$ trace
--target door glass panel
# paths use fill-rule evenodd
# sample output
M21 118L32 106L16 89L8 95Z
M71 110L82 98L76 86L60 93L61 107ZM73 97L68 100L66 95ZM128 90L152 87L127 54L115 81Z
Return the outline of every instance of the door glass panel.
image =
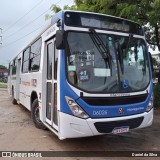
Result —
M51 120L51 103L52 89L52 83L51 82L47 82L47 92L46 96L47 94L46 101L46 115L47 119Z
M51 101L52 93L52 82L47 82L47 90L46 97L47 95L46 100L46 115L47 119L51 120L51 116L52 100ZM52 55L53 51L52 47L53 49L52 45L54 44L50 43L47 45L47 78L48 80L52 80Z
M52 57L53 47L51 42L49 45L48 43L47 50L47 79L50 80L52 79Z
M50 124L51 126L55 128L58 124L57 107L57 81L56 83L57 78L57 74L58 58L58 52L55 48L55 42L56 41L52 40L47 44L47 72L46 76L47 81L46 86L46 122Z
M53 119L54 124L58 125L56 124L58 124L57 115L57 85L55 82L54 87L54 109L53 113L54 111L53 116L54 114Z
M57 74L58 60L58 51L55 47L55 44L54 46L54 79L57 80Z

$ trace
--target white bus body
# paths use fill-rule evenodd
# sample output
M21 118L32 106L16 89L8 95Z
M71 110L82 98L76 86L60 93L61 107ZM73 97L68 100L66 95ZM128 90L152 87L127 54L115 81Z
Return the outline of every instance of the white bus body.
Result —
M62 49L56 49L58 41L57 36L57 31L64 31L69 33L71 38L75 31L82 32L86 37L89 35L85 35L88 30L87 26L83 27L70 26L64 24L63 16L67 11L60 11L52 21L52 25L33 41L10 62L10 69L8 81L9 85L9 92L12 96L12 102L15 103L21 104L29 110L31 111L32 117L36 127L44 129L47 127L59 137L59 139L82 137L98 135L109 133L114 133L112 134L127 132L131 129L141 128L146 127L151 125L153 120L153 112L152 79L150 74L151 70L145 66L145 76L150 80L143 80L147 85L143 88L139 90L137 89L140 85L129 91L133 84L132 78L124 78L122 84L123 88L123 92L112 92L110 87L110 91L105 93L101 92L98 93L91 90L88 91L84 88L80 88L94 78L96 84L103 79L102 78L111 76L110 67L106 69L98 67L93 68L94 77L91 79L92 69L88 69L81 68L76 77L74 75L77 69L76 63L68 66L68 73L66 69L68 57L66 57L66 50ZM100 29L95 29L97 33L106 34L111 34L121 36L128 37L130 33L126 33L117 31ZM133 37L138 40L139 45L141 45L140 39L145 42L145 38L144 35L138 35L133 33ZM96 56L94 52L93 54L92 59L94 67L96 64ZM150 67L150 62L147 57L148 56L146 51L145 59ZM142 68L140 64L137 73L137 75L141 73ZM132 71L135 61L132 66L131 63L127 64ZM67 78L67 74L69 74L73 81L72 81ZM71 55L70 59L75 59L76 55ZM138 53L142 52L140 46L138 49ZM86 50L86 54L90 54L90 52ZM68 15L72 12L68 10ZM141 54L138 59L142 59ZM92 62L87 62L88 66ZM84 13L82 12L73 12L74 13ZM92 14L96 16L101 14ZM97 88L100 90L103 86ZM75 80L78 76L79 80ZM131 74L126 71L126 74ZM86 78L88 82L84 80ZM138 85L139 80L137 80Z

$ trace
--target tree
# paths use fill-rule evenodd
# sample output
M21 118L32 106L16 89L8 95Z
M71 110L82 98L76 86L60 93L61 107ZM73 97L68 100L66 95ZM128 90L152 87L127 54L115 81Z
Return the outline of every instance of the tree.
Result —
M2 65L0 65L0 69L6 69L6 67Z
M54 13L56 13L60 11L62 9L60 7L54 4L52 6L51 4L50 10ZM48 14L46 14L45 17L46 20L50 19L52 16Z
M159 108L160 106L160 97L159 99L160 95L160 69L159 71L160 66L160 62L159 62L154 58L152 56L152 61L154 68L154 70L152 74L153 74L153 79L158 77L158 83L156 84L154 84L154 104L155 108Z
M65 5L64 9L67 9L85 11L94 12L106 14L117 16L135 21L143 25L144 27L145 32L147 41L153 49L156 45L157 46L160 52L160 0L133 0L135 1L129 0L74 0L75 4L70 7ZM57 10L53 10L54 12Z

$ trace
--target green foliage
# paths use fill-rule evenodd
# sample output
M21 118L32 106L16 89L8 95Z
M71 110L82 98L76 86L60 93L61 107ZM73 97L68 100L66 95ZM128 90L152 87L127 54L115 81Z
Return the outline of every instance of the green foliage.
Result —
M54 4L50 7L50 8L52 12L56 13L60 11L62 9L60 7Z
M2 65L0 65L0 69L6 69L6 67Z
M70 6L66 5L64 5L63 9L66 10L76 10L77 9L75 5Z
M153 56L152 59L153 66L157 66L159 69L160 65L160 64Z
M154 107L156 108L160 108L160 84L156 84L154 87Z
M156 78L160 79L158 78L160 78L159 75L160 62L156 60L156 59L152 57L153 69L154 69L152 75L153 79ZM160 82L158 82L159 83L160 85Z
M60 11L62 9L60 7L54 4L50 7L50 10L54 13L56 13ZM45 16L45 20L47 20L51 18L52 16L53 15L46 14Z
M154 87L154 107L156 108L160 108L160 82L158 82ZM160 63L154 58L152 56L152 61L154 68L159 68L160 67ZM158 76L160 75L158 74L157 73L155 69L154 72L152 74L153 79L157 77L158 77L158 79L160 78Z

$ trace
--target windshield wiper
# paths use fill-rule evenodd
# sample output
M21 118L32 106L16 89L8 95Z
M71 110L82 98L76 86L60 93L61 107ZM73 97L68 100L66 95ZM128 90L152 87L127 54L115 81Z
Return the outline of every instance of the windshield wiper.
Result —
M105 45L100 37L94 29L90 28L89 31L91 32L90 35L91 38L94 43L102 56L106 61L107 62L107 66L106 67L111 69L111 55L110 54L108 44L106 47Z
M124 69L123 58L123 54L119 40L117 40L117 45L118 59L119 61L122 74L124 74Z
M130 46L131 41L133 37L133 34L129 34L129 39L126 47L125 58L126 56Z

